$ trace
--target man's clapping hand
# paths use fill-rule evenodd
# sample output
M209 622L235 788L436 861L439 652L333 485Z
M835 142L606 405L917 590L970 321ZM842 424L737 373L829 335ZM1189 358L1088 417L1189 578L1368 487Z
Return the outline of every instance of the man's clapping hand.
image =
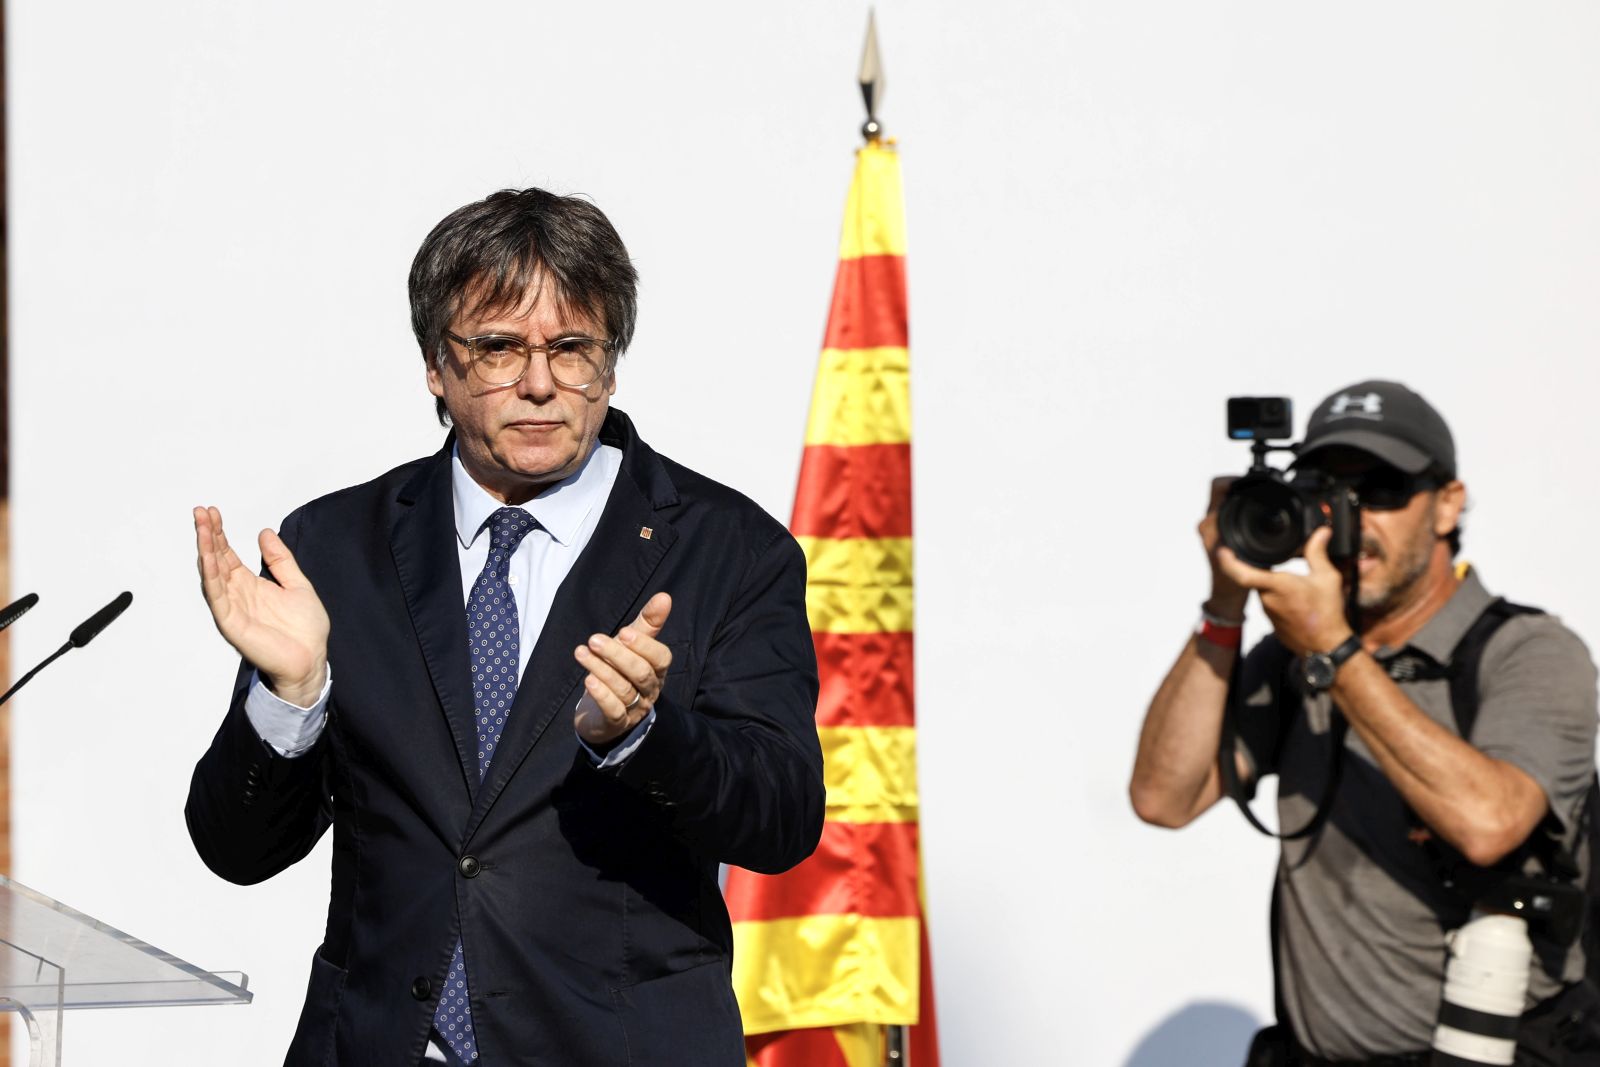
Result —
M329 617L318 595L279 536L269 528L261 531L258 539L262 558L272 578L264 578L245 566L226 538L218 508L197 506L193 513L202 590L218 631L258 672L275 695L296 706L309 707L318 699L326 681Z
M622 736L644 719L659 698L672 657L669 647L656 640L673 606L669 595L661 591L649 600L634 622L622 628L614 638L594 633L586 645L575 648L575 658L589 672L585 680L585 691L575 711L574 723L580 737L590 745L605 744Z

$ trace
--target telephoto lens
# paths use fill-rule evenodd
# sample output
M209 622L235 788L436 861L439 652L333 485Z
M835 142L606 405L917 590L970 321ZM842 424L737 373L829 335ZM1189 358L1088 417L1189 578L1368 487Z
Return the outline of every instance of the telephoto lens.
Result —
M1532 947L1525 920L1514 916L1474 910L1469 921L1450 935L1450 951L1438 1023L1433 1036L1433 1067L1467 1067L1471 1065L1512 1065L1515 1059L1517 1025L1524 1007L1532 958Z

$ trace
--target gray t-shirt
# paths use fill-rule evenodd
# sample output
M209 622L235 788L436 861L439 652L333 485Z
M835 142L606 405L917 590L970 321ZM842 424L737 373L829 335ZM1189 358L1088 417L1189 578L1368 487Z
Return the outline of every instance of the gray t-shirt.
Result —
M1413 824L1400 795L1352 729L1347 735L1342 776L1329 819L1317 836L1283 843L1279 872L1279 977L1290 1021L1299 1040L1314 1054L1329 1059L1361 1059L1428 1048L1438 1011L1447 956L1445 934L1465 919L1461 897L1443 888L1429 854L1408 836ZM1478 712L1470 740L1481 752L1519 767L1542 787L1569 848L1577 844L1576 822L1595 769L1596 669L1583 643L1551 615L1521 615L1508 618L1485 646L1480 663ZM1298 829L1312 816L1328 776L1331 702L1325 693L1287 699L1278 713L1280 687L1295 686L1288 650L1270 636L1251 651L1243 666L1244 703L1238 724L1241 746L1255 778L1278 773L1280 827ZM1404 649L1381 649L1380 661L1425 657L1441 665L1492 598L1470 571L1450 599ZM1580 947L1564 952L1532 933L1538 962L1530 977L1529 1004L1548 997L1584 972ZM1446 679L1398 681L1404 694L1435 722L1457 732ZM1587 849L1579 849L1579 864L1587 871Z

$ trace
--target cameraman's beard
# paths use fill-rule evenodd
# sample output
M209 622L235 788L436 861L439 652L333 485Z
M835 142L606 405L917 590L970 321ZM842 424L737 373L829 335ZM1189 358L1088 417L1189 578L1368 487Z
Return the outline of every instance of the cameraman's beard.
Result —
M1419 537L1405 547L1383 576L1383 585L1370 587L1364 584L1359 588L1358 603L1363 616L1369 621L1379 619L1389 614L1408 600L1428 570L1434 541L1430 524L1419 531ZM1377 542L1364 536L1361 545L1362 552L1377 561L1381 566L1389 562L1387 554ZM1380 577L1381 572L1375 571L1373 578Z

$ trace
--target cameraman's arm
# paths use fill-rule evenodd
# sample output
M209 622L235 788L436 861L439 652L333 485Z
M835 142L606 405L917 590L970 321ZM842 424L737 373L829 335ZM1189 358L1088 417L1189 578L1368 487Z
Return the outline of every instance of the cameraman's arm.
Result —
M1196 636L1189 640L1151 702L1142 730L1129 790L1135 812L1144 822L1171 828L1186 826L1223 796L1218 764L1222 719L1231 671L1238 652ZM1236 756L1241 780L1253 777L1247 760Z
M1151 702L1141 732L1129 793L1136 814L1147 823L1174 828L1184 826L1213 805L1223 795L1217 764L1223 709L1237 651L1195 636L1189 640ZM1212 482L1208 511L1197 528L1212 571L1212 594L1203 609L1218 617L1242 620L1248 592L1221 569L1217 559L1217 510L1233 478L1217 478ZM1248 777L1246 761L1240 760L1241 778Z
M1486 755L1431 719L1406 697L1373 657L1361 653L1338 670L1330 695L1387 777L1418 816L1438 835L1478 866L1492 865L1520 844L1537 825L1548 809L1545 794L1533 777L1513 763ZM1344 614L1343 578L1327 556L1328 526L1313 532L1304 549L1309 573L1270 572L1246 565L1224 549L1219 556L1220 566L1242 586L1257 590L1279 640L1297 654L1335 649L1352 633Z

